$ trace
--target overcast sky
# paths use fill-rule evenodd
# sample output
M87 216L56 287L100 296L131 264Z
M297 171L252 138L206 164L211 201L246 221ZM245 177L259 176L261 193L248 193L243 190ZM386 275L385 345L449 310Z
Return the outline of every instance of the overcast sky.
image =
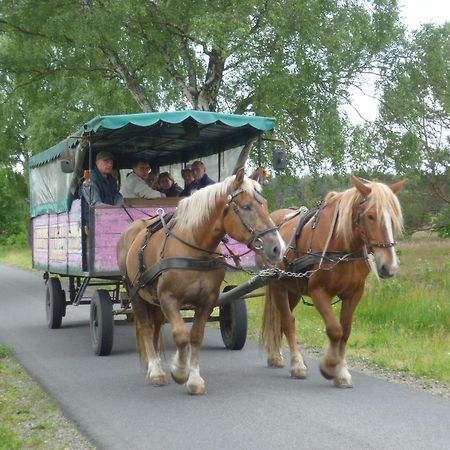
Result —
M432 22L440 24L446 21L450 21L450 0L399 0L400 13L405 22L410 28L415 29L424 23Z

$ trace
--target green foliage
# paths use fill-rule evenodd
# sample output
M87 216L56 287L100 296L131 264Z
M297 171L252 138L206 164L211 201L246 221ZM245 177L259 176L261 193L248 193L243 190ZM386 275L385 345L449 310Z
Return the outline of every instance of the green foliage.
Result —
M0 245L12 245L20 247L26 245L27 241L27 223L28 213L26 200L27 192L27 184L24 176L16 173L11 170L0 167L0 212Z
M439 26L425 25L409 38L399 43L386 62L386 68L382 73L380 84L383 94L377 128L373 141L378 143L377 148L381 164L387 168L395 168L396 172L416 176L430 176L434 177L447 173L450 168L450 143L447 138L450 131L450 53L448 49L450 45L450 22ZM450 199L450 193L444 191L444 195Z
M432 218L432 229L438 233L439 237L450 238L450 204L446 204L441 210L441 211Z

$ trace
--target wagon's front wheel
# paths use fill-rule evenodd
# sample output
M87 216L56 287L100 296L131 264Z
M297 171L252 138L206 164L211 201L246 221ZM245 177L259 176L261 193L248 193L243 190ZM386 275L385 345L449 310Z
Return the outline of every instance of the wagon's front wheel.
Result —
M61 283L58 277L52 277L47 280L46 297L46 314L47 324L50 329L56 329L61 327L62 319L65 314L65 292L61 288Z
M99 356L105 356L111 353L113 342L113 328L114 324L113 311L113 303L107 290L96 290L92 298L90 308L90 330L92 347L95 353Z
M219 307L219 318L221 335L226 348L233 350L241 350L245 344L247 336L247 310L245 300L241 298L239 298L230 303ZM223 291L226 292L234 288L235 286L230 285L225 287Z

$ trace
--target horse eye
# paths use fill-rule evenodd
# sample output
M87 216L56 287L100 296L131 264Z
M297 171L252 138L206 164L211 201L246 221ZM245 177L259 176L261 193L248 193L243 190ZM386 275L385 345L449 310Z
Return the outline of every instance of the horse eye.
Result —
M251 210L251 205L249 204L243 204L241 207L242 209L247 211Z
M375 222L376 220L375 216L374 216L371 214L368 215L368 220L372 222Z

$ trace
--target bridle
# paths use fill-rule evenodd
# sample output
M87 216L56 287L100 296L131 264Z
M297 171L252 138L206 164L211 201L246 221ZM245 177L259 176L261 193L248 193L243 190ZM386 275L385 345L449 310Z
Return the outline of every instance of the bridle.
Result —
M360 200L357 212L357 216L355 222L356 225L361 226L362 224L362 238L365 245L369 251L373 248L385 248L385 249L394 247L398 242L370 242L368 237L367 228L364 223L361 219L365 211L364 205L367 201L367 198L364 197Z
M224 209L224 216L229 212L230 205L244 227L250 234L250 240L246 243L247 247L253 250L258 251L263 250L263 242L261 237L268 233L278 230L278 227L274 225L274 226L260 231L255 229L249 225L243 216L242 208L237 204L235 200L241 193L246 192L244 189L240 188L228 195L228 201ZM264 202L264 199L258 191L254 190L253 193L255 199L261 206Z

